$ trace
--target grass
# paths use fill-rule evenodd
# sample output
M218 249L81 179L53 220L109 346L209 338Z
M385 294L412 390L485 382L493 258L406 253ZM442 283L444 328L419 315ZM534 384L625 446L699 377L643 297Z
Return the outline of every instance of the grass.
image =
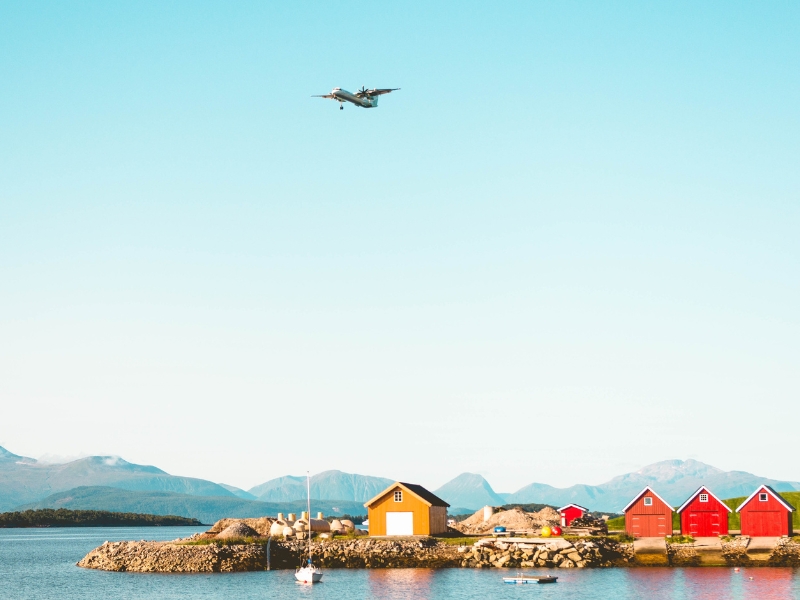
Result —
M337 534L328 539L358 539L368 537L368 536L357 534L355 530L342 534Z
M695 539L690 535L685 535L675 534L677 535L666 536L665 541L670 544L687 544L694 543Z
M609 530L625 530L625 517L623 516L618 517L612 518L607 521L607 525Z
M244 538L211 539L194 540L180 543L180 545L191 545L195 546L210 545L216 545L227 546L238 545L259 544L264 545L268 543L268 538L259 538L248 537Z
M466 545L472 545L481 538L475 537L443 537L441 538L437 537L436 540L441 543L448 545L455 545L459 546Z

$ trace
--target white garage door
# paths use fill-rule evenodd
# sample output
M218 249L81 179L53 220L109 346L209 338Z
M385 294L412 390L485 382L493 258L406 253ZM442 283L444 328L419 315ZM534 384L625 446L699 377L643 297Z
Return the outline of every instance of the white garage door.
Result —
M413 512L386 512L386 535L391 536L396 536L413 535Z

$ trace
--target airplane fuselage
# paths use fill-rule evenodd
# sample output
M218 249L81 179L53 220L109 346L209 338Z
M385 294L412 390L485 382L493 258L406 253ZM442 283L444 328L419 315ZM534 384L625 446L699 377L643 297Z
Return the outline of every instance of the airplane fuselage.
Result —
M348 102L363 108L372 108L378 106L378 96L369 96L359 97L346 90L339 88L334 88L331 94L338 102Z

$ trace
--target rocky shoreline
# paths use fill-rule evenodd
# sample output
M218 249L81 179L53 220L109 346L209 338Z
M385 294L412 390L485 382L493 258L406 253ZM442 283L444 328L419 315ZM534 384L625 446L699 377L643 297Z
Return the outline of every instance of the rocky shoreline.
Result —
M522 538L514 540L481 539L473 544L460 546L431 538L405 539L346 538L314 541L312 545L316 564L327 569L346 568L594 568L653 566L800 566L800 544L782 538L771 551L761 556L747 554L745 543L725 542L720 553L707 553L692 544L668 545L662 562L643 561L635 553L633 544L618 543L611 538L578 540ZM305 547L302 542L294 540L260 540L248 543L198 543L189 539L169 542L107 542L87 554L77 565L84 568L123 572L197 573L253 571L291 569L299 565Z
M481 540L473 545L457 545L430 538L408 539L334 539L312 542L316 565L325 568L573 568L623 566L631 560L630 545L616 543L610 540L570 542L562 539ZM77 565L81 567L108 571L182 573L257 571L272 569L291 569L300 564L305 547L301 541L276 540L229 544L217 543L198 543L192 539L168 542L107 542L89 553Z
M744 536L717 538L646 538L627 543L623 539L605 534L541 537L536 529L502 537L487 536L452 538L370 538L348 521L324 521L311 519L314 563L323 568L470 568L547 569L658 566L800 566L800 544L789 538L751 538ZM222 519L204 533L167 542L106 542L86 555L77 565L84 568L124 572L198 573L293 569L299 565L307 548L307 519L286 521L264 517L255 519ZM511 510L492 517L514 525L527 527L537 518L545 522L550 515ZM468 529L486 528L483 519L476 518L474 523L459 524ZM275 536L275 530L286 534Z

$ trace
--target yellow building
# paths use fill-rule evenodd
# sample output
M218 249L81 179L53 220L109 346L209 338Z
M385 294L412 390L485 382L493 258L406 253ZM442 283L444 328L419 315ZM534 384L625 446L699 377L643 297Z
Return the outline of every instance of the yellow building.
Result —
M368 509L369 531L370 536L406 536L417 535L421 536L444 533L447 531L447 509L450 505L418 484L395 482L364 505Z

